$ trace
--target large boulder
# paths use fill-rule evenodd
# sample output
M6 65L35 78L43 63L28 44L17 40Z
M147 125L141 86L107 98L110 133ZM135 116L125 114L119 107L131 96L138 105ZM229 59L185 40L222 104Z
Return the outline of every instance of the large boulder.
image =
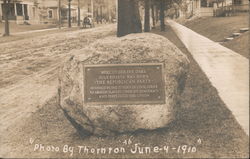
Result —
M189 62L187 58L175 45L165 38L161 36L149 33L142 33L140 34L131 34L121 38L113 37L109 37L97 41L84 49L75 51L72 54L66 61L60 69L59 74L59 93L60 105L66 116L76 129L83 135L88 135L92 134L97 135L112 135L118 133L131 132L140 129L150 130L167 126L170 122L174 120L176 112L178 109L178 101L185 84L185 80L188 72L188 66ZM163 63L163 74L165 81L165 102L162 104L126 104L122 103L112 104L90 105L84 101L84 84L83 65L102 64L130 64L133 63Z

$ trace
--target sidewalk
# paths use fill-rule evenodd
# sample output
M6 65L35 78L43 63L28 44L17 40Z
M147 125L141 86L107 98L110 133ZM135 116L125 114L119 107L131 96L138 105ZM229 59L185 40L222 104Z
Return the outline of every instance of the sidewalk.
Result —
M57 27L50 28L44 29L31 30L18 32L13 32L12 34L12 32L9 34L14 35L21 35L29 33L45 32L47 31L58 30L65 30L75 28L88 29L90 28L82 28L82 25L80 26L75 25L70 28L66 26L62 26L60 29ZM112 23L108 23L106 24L102 24L100 25L96 24L95 27L99 27L105 25L111 24Z
M12 35L18 35L30 33L42 32L47 31L55 30L59 30L59 29L57 26L56 28L42 29L37 30L33 30L21 32L12 33ZM68 29L68 27L61 27L61 29ZM76 28L79 26L73 26L70 28Z
M214 42L203 36L173 21L169 20L168 22L175 32L180 39L189 51L206 75L212 84L217 90L220 97L231 111L240 125L249 136L249 63L248 59L229 49L224 47L218 43Z

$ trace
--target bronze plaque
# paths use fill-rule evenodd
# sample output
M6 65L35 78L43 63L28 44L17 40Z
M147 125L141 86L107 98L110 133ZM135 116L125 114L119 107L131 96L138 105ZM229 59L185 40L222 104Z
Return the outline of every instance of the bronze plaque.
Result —
M140 64L124 64L90 65L84 65L84 103L103 104L150 104L154 103L157 104L161 104L165 103L165 92L163 72L163 64L159 63L144 63Z

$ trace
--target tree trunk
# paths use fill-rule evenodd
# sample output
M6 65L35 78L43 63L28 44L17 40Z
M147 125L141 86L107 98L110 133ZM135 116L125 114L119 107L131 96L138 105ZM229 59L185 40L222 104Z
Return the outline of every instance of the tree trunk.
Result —
M156 5L155 12L156 23L158 23L159 19L159 7L160 6Z
M124 36L131 33L141 33L142 31L142 26L140 18L138 3L138 1L136 0L118 0L118 19L117 36L119 37Z
M4 9L4 16L5 24L5 28L3 36L9 36L10 35L9 26L9 18L8 20L9 16L8 18L9 14L9 0L7 4L7 0L4 0L4 5L3 3Z
M161 27L161 31L165 31L165 12L164 14L165 10L165 4L166 6L165 0L161 0L160 3L160 17Z
M155 18L155 9L153 3L151 6L151 13L152 17L153 27L151 28L155 28L156 23Z
M109 24L111 21L111 14L110 1L107 1L107 8L108 20Z
M102 4L100 7L100 22L102 25L103 20L102 9Z
M68 0L68 27L71 28L71 0Z
M144 24L144 32L149 32L150 30L150 0L144 0L145 7L145 11Z
M60 30L61 28L62 23L61 18L61 0L59 0L58 3L58 15L59 25L58 26Z
M78 26L80 26L80 20L81 22L80 14L81 16L80 11L80 0L78 0Z
M94 21L94 4L93 0L91 0L91 9L92 17L91 17Z
M98 25L99 23L99 11L97 10L99 10L97 6L96 11L96 21Z

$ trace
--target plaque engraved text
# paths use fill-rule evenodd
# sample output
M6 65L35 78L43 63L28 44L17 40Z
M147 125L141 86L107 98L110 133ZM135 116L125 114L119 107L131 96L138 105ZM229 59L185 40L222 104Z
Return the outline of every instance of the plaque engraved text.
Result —
M152 64L147 63L143 64L123 64L101 65L84 65L84 103L107 104L143 104L158 103L160 104L165 103L165 94L164 81L162 69L163 65L160 63L154 63Z

